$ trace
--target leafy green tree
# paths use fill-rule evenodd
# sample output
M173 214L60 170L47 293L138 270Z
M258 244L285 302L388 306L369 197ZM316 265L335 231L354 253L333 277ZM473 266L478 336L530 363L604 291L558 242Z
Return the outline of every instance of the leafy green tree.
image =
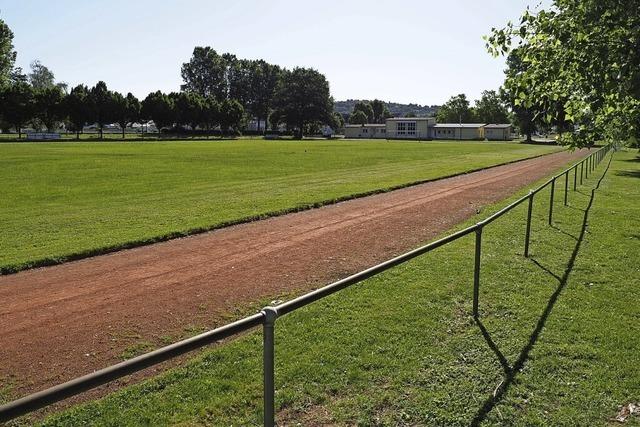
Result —
M88 121L91 120L90 106L89 101L89 89L84 85L79 85L71 89L70 93L65 97L64 108L74 131L76 132L76 139L79 139L79 135Z
M228 93L228 98L237 100L246 110L253 102L252 80L254 69L253 61L241 59L237 59L235 56L229 55L224 57L227 62L227 79L229 88Z
M501 98L497 92L492 90L483 91L480 99L475 101L474 112L474 119L481 123L489 124L490 123L508 123L509 119L509 111Z
M141 105L139 101L132 93L128 93L126 97L117 92L113 92L113 97L115 109L115 121L120 126L122 133L122 137L124 140L126 128L140 119Z
M13 40L13 33L6 23L0 19L0 89L7 87L13 79L12 80L12 75L16 58L16 52L14 51Z
M153 120L159 133L161 133L162 129L171 127L175 122L175 118L173 100L167 95L159 91L151 93L142 101L142 117Z
M203 97L214 96L218 102L227 98L228 92L227 69L228 64L227 60L210 47L195 47L191 58L189 62L182 65L181 73L184 83L180 88L184 91L197 93Z
M366 114L366 113L361 110L354 110L354 112L349 116L349 120L350 124L358 124L363 125L369 122L368 118Z
M172 96L174 103L176 125L180 126L189 125L193 131L198 125L202 123L202 119L204 106L204 99L196 93L182 92Z
M344 119L342 115L336 112L334 112L332 116L332 122L328 125L335 131L344 128L345 124L345 123Z
M56 85L35 90L34 103L34 117L40 120L42 124L46 127L47 131L51 132L55 130L56 126L65 116L64 99L65 95L61 89Z
M383 123L384 121L384 117L383 117L385 106L384 102L381 101L377 99L374 99L370 104L372 108L373 118L373 123Z
M112 123L116 121L117 105L113 92L109 91L105 82L99 81L94 87L90 89L88 98L91 114L91 120L95 122L98 126L101 140L103 137L103 130L105 125Z
M353 113L360 111L364 113L367 119L367 123L375 123L374 110L372 106L372 105L367 102L361 101L357 101L354 106Z
M382 124L386 122L386 119L393 117L393 115L390 111L386 105L385 105L382 112L381 117L380 123Z
M249 106L249 111L257 118L259 126L261 120L265 122L265 126L273 105L276 89L281 78L282 74L282 70L279 66L270 64L262 60L258 60L253 63L251 75L251 102Z
M467 99L465 94L460 94L450 98L445 104L440 107L436 116L438 122L443 123L469 123L473 121L473 115L469 106L469 102Z
M223 134L228 134L229 130L232 129L239 132L244 116L244 109L238 100L228 99L220 103L219 122Z
M515 125L519 128L521 134L525 135L527 143L531 143L533 134L541 124L542 121L539 106L534 103L529 103L528 106L522 103L518 97L518 94L505 88L502 88L501 95L511 107L513 113ZM505 71L508 80L510 75L520 73L528 66L521 59L519 50L515 49L507 56L507 68Z
M329 84L324 75L313 69L307 68L296 68L285 72L277 89L274 102L280 119L295 131L296 138L302 139L304 133L305 125L310 122L331 123L333 110L333 101L330 95Z
M56 86L55 77L52 71L38 60L33 60L30 65L31 71L28 75L28 80L35 90L47 89Z
M210 95L210 97L203 99L203 104L202 115L201 119L207 133L207 139L211 130L220 124L220 105L214 97Z
M602 139L624 141L640 136L640 50L637 45L640 38L640 0L554 0L549 10L525 11L518 24L508 23L505 28L493 30L487 41L488 50L495 55L508 55L515 51L523 66L508 68L504 86L516 106L522 106L531 111L547 125L563 122L563 127L575 129L563 135L561 142L575 146L585 146Z
M29 84L22 82L18 82L6 88L2 91L1 102L2 110L1 112L3 119L12 125L18 133L20 139L21 138L23 125L33 118L34 110L34 96L33 89Z

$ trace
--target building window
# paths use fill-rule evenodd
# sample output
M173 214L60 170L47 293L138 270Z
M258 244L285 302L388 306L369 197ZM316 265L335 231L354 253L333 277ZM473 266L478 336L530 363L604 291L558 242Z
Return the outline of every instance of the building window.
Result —
M397 134L400 135L416 135L416 122L398 122L397 125Z
M364 134L365 133L368 133L368 128L367 130L366 128L362 130Z

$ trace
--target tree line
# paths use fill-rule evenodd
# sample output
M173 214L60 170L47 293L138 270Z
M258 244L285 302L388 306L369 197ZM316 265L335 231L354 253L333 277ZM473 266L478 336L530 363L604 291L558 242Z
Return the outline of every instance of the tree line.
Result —
M153 121L159 132L183 129L211 131L219 128L222 134L238 134L252 117L258 121L258 131L265 131L268 124L273 131L283 126L300 139L306 134L318 132L324 124L336 128L342 124L342 117L333 113L333 103L328 82L323 74L314 69L298 67L290 70L261 60L240 59L230 53L218 54L212 47L195 47L189 61L182 65L181 74L183 81L180 92L165 93L156 90L140 101L131 93L123 94L109 89L103 80L91 87L81 84L69 89L65 83L56 83L53 72L36 60L31 65L31 73L25 74L15 64L16 54L12 44L13 34L6 24L0 19L0 127L4 132L14 128L20 138L24 127L30 125L37 129L45 128L50 132L59 129L61 124L79 135L87 124L96 124L102 139L104 126L115 123L120 126L124 138L125 128L135 123Z
M482 91L481 99L475 101L475 105L471 106L465 94L461 94L451 97L443 106L438 106L435 116L438 122L443 123L510 123L512 118L508 106L508 102L503 94L492 90ZM347 115L346 119L350 124L385 123L387 118L393 117L385 103L377 99L370 102L362 101L357 101L354 105L352 113ZM415 114L409 113L404 117L415 117Z
M500 96L498 92L491 90L486 90L482 92L480 99L476 100L473 107L470 103L465 94L460 94L452 97L444 104L439 109L436 115L437 121L441 123L511 123L511 119L509 110L504 98Z

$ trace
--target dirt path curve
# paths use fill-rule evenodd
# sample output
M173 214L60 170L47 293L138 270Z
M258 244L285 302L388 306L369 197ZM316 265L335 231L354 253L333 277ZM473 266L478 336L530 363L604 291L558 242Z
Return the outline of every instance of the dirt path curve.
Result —
M551 173L567 163L582 157L586 152L563 152L321 208L222 229L208 233L60 265L0 277L0 386L9 384L16 395L41 389L122 360L124 350L143 340L159 346L165 338L183 335L194 326L212 326L229 321L240 307L259 300L311 289L360 270L417 246L474 214L481 206L503 199L519 189Z

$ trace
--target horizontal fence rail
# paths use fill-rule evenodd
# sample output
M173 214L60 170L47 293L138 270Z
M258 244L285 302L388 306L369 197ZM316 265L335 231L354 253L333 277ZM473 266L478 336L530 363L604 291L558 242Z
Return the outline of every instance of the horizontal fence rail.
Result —
M468 235L475 233L475 252L473 282L473 318L479 318L479 295L483 228L524 202L528 202L524 250L524 256L529 257L531 230L531 221L534 197L550 185L550 202L548 222L552 224L556 181L564 176L564 205L568 204L569 175L573 170L573 191L577 191L577 186L581 184L610 151L616 147L610 144L593 152L579 162L550 179L539 187L496 212L480 222L348 277L273 307L266 307L260 312L229 324L86 375L16 400L0 406L0 422L5 422L107 383L150 367L203 347L262 325L263 329L263 385L264 425L270 427L275 426L275 340L274 336L276 320L280 317L385 271Z

